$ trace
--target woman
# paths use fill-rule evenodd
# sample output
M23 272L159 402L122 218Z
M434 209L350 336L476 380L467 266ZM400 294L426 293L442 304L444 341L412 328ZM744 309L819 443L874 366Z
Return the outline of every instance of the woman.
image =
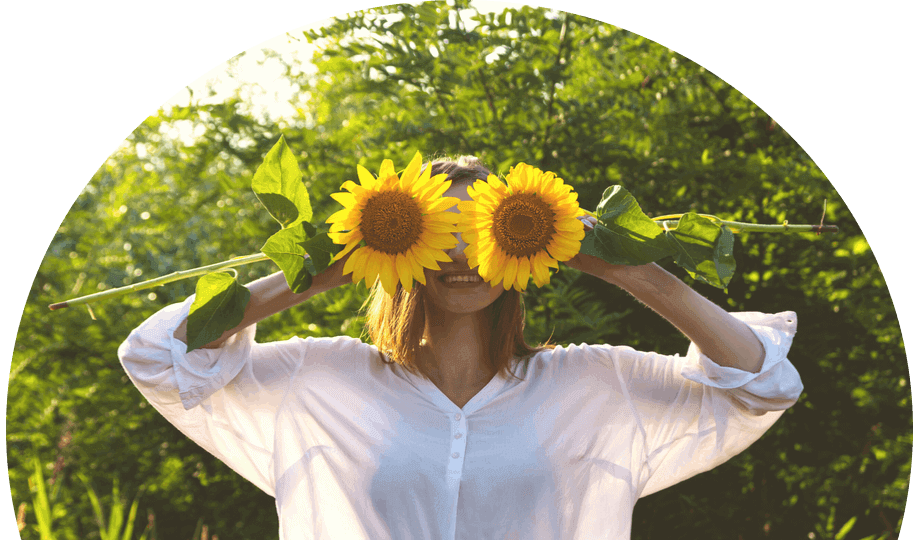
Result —
M249 284L252 295L242 323L205 348L186 354L185 323L191 300L163 309L133 332L119 350L121 362L141 392L177 428L276 499L282 539L318 538L485 539L629 538L635 500L720 464L756 441L797 398L803 388L799 376L786 357L796 326L795 314L726 313L654 263L639 267L617 266L580 254L565 264L623 288L672 323L692 341L687 357L667 356L605 345L532 348L523 341L520 293L487 285L468 266L460 238L457 246L446 251L452 261L425 273L425 283L389 297L377 283L370 300L367 328L377 347L349 337L300 339L264 344L254 343L256 322L351 280L343 274L344 258L316 276L308 292L293 295L279 273ZM453 183L445 195L470 200L466 187L489 174L476 160L433 163L432 174L446 173Z

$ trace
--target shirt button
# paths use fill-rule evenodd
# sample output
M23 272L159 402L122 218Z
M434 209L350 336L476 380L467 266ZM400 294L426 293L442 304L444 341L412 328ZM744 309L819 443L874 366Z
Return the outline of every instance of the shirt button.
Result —
M462 434L460 433L456 433L455 435L455 439L460 439L462 436Z
M462 415L460 413L456 413L455 416L455 420L459 421L461 419Z
M455 459L459 457L459 453L455 452L450 456Z

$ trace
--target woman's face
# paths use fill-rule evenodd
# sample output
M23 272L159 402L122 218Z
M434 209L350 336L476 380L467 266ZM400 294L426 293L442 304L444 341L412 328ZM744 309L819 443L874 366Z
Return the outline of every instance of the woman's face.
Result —
M478 274L476 269L470 269L464 250L468 245L460 238L460 233L455 233L459 243L452 249L444 251L453 259L452 263L439 263L441 270L425 269L426 284L424 290L429 306L436 307L451 313L471 313L479 311L491 305L502 293L503 289L500 284L494 287L489 286ZM469 183L453 184L445 193L445 196L467 201L472 200L466 190ZM460 212L456 206L449 211Z

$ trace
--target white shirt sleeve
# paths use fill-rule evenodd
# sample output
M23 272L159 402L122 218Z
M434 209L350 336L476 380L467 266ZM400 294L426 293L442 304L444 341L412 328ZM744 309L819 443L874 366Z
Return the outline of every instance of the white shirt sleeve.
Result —
M787 312L770 315L750 312L731 314L748 325L763 344L766 354L762 369L756 373L720 366L702 354L695 344L691 344L686 357L641 353L626 347L611 348L614 363L619 372L645 440L645 463L637 478L639 496L646 496L715 467L741 452L760 438L785 410L795 403L803 388L799 375L787 357L797 325L795 312Z
M183 433L268 494L274 496L272 464L275 414L287 391L291 378L304 358L302 340L293 339L283 343L255 344L255 325L242 330L216 349L198 349L186 354L186 344L173 337L175 330L186 317L194 296L184 303L168 306L154 315L132 332L118 350L118 356L129 377L154 408Z

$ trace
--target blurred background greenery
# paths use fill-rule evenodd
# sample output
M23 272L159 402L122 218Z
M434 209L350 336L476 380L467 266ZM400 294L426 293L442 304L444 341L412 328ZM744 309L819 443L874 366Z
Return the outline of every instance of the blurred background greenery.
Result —
M417 148L428 156L474 154L499 173L521 160L554 172L576 187L583 208L594 208L607 185L624 184L650 215L693 210L739 221L766 223L817 223L821 218L840 227L838 235L746 235L736 240L738 270L726 294L698 282L691 285L728 310L797 311L800 328L790 355L806 386L799 403L746 452L714 470L637 503L633 539L686 538L897 538L907 494L912 440L911 402L904 346L891 298L870 248L853 217L815 163L777 123L735 89L681 55L624 30L574 15L529 7L481 14L462 0L386 7L341 17L319 31L290 37L315 54L302 62L269 50L260 54L280 64L292 91L289 112L279 119L252 105L253 87L243 86L225 100L197 94L148 118L104 164L78 198L54 238L34 282L22 320L10 375L7 440L13 502L23 519L22 538L180 538L218 536L224 540L272 537L278 525L273 500L182 436L145 403L119 366L115 350L130 331L153 312L194 292L191 281L93 306L95 321L82 309L48 312L53 302L255 252L276 227L248 189L252 173L281 132L298 156L319 222L339 206L326 196L355 175L356 162L375 170L384 156L404 165ZM686 351L686 338L617 288L566 269L542 289L530 288L526 297L530 341L613 343L666 353ZM361 335L363 288L342 287L262 323L259 341L301 336ZM274 271L270 262L241 269L245 281Z

